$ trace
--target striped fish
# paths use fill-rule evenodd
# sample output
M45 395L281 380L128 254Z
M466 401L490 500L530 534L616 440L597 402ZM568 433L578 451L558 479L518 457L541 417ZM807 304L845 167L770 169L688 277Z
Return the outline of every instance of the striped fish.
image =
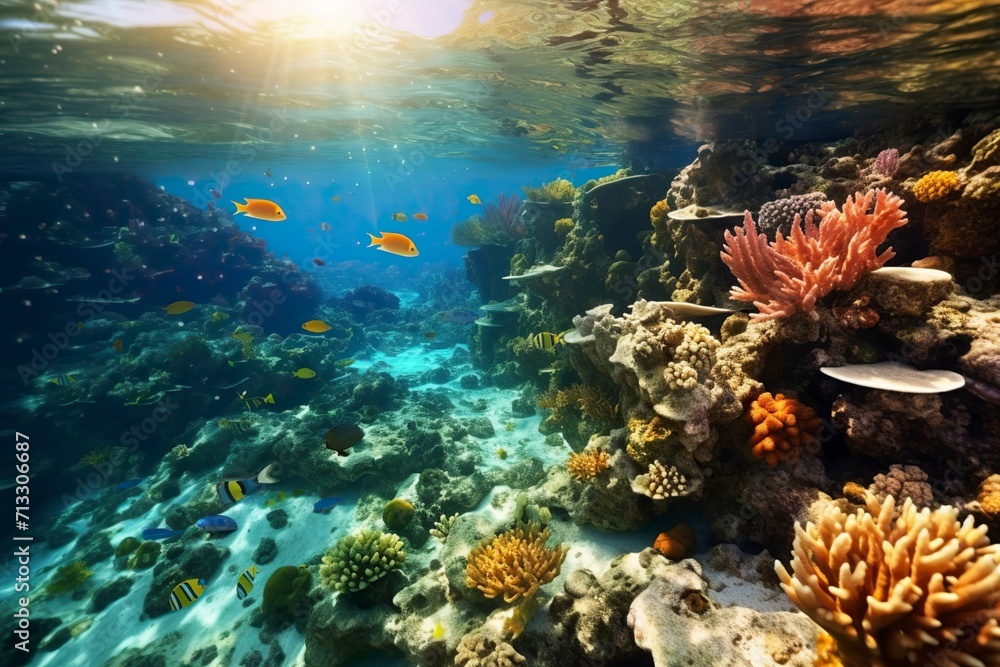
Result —
M58 386L66 386L77 381L72 375L63 374L49 380L49 383L55 384Z
M227 506L235 503L257 490L259 486L256 480L252 479L221 482L216 485L219 496L222 503Z
M175 587L170 595L169 601L171 609L175 611L188 606L198 599L205 589L205 579L190 579L182 582Z
M256 566L252 566L239 577L237 584L237 597L241 600L245 598L253 589L253 583L258 573Z
M532 337L531 342L534 347L540 349L552 349L557 345L563 343L563 334L555 334L548 332L541 332Z

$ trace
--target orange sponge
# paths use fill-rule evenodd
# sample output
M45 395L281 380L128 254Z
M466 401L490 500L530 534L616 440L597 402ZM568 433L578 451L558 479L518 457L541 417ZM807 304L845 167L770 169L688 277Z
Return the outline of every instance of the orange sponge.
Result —
M794 462L798 460L801 448L805 448L808 453L815 454L819 449L818 433L822 423L814 410L791 398L787 398L782 394L772 395L766 392L759 395L744 415L746 423L754 429L750 441L753 455L764 460L772 467L783 461Z

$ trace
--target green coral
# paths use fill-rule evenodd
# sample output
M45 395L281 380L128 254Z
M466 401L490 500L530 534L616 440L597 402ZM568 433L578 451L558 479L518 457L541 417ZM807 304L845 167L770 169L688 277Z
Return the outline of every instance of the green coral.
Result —
M264 587L262 609L267 614L283 613L288 614L293 614L297 605L308 592L311 584L312 574L308 569L302 566L283 566L274 571L268 579Z
M119 262L125 265L134 265L141 264L141 259L135 252L134 246L123 242L115 243L114 251L114 255Z
M135 551L128 560L127 564L130 569L137 570L147 569L155 564L162 547L159 542L151 541L145 541Z
M169 359L169 367L175 369L183 369L193 366L199 366L210 360L213 353L204 338L198 335L192 335L172 346L167 352Z
M386 526L392 530L401 530L406 527L412 518L414 513L414 507L409 501L397 498L386 504L383 512L382 519Z
M451 229L452 240L457 246L468 247L488 245L507 245L515 241L502 226L486 224L481 216L474 216L455 224Z
M524 273L530 268L531 264L530 262L524 254L518 253L511 258L510 270L512 276L522 275Z
M595 181L588 181L583 190L587 192L598 186L628 177L633 175L631 168L623 168L625 169L620 169L614 173L600 178Z
M75 591L85 584L88 579L92 576L93 572L87 569L85 561L77 561L73 563L59 568L54 576L50 579L45 588L46 595L55 596Z
M251 332L238 330L232 334L232 337L238 340L241 345L241 352L245 360L252 360L257 358L255 338Z
M407 558L403 543L397 535L376 530L364 529L341 539L324 557L320 572L324 585L340 592L352 592L359 591L402 566Z
M540 187L522 187L526 197L529 201L539 203L571 203L574 199L576 195L576 189L570 181L560 178L544 184Z
M80 460L80 464L95 466L104 462L107 458L110 451L110 446L103 446L101 447L95 448L86 453Z
M139 548L141 541L134 537L130 536L123 539L118 545L115 550L115 556L119 557L131 554Z
M556 234L564 238L574 228L575 224L572 218L563 218L556 220L554 227Z

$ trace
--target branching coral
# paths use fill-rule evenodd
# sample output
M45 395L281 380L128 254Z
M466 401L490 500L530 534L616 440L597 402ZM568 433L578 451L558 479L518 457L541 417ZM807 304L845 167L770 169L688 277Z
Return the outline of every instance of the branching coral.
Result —
M799 608L835 638L847 665L881 667L930 664L946 667L1000 664L1000 545L991 545L985 527L975 525L972 516L959 523L957 509L949 506L919 510L907 499L897 519L893 519L896 501L890 496L881 504L870 494L865 507L849 514L834 502L823 508L816 524L796 525L791 575L779 561L774 566L786 593Z
M772 467L783 461L796 462L803 448L808 452L814 454L818 452L819 442L817 436L822 423L815 411L792 398L787 398L782 394L772 395L766 392L761 394L754 400L744 416L746 423L752 427L754 431L750 439L753 455L764 460Z
M720 344L705 327L691 322L681 324L673 323L663 325L657 337L661 349L667 350L671 349L672 360L667 363L665 373L671 390L691 390L706 378L715 361L715 353Z
M581 411L591 420L612 423L618 422L619 407L606 393L596 386L577 383L564 390L559 390L556 396L556 403L559 408L568 407L573 407Z
M406 554L403 543L397 535L376 530L363 529L340 540L334 549L323 556L320 572L324 585L340 592L361 590L398 568L406 561Z
M510 245L527 235L527 230L521 221L519 213L520 201L515 195L500 195L496 201L485 203L481 214L472 217L454 225L451 230L452 240L458 246Z
M961 183L958 174L953 171L932 171L921 177L913 187L913 195L918 201L927 202L937 200L958 189Z
M576 195L576 189L570 181L560 178L544 184L540 187L528 187L526 186L522 188L527 199L532 202L539 203L571 203L574 199Z
M563 417L561 410L561 405L559 399L559 390L551 389L538 397L535 404L539 408L552 411L548 420L554 423L562 421Z
M558 574L568 549L559 544L552 548L545 546L551 535L549 529L532 522L517 527L482 543L469 553L466 571L466 586L482 591L487 598L502 596L505 602L510 604L535 594L541 585L551 582Z
M667 467L658 459L649 465L647 474L638 475L632 482L633 491L657 500L684 495L687 489L685 476L674 466Z
M435 521L434 528L430 529L429 532L432 536L443 542L445 542L455 521L459 518L459 513L449 516L442 514L439 520Z
M654 454L667 440L672 435L672 430L666 420L657 415L648 421L633 417L628 420L628 436L626 449L629 456L637 462L647 464L654 458Z
M594 478L609 467L611 458L609 453L599 448L594 450L571 454L567 462L567 466L571 475L578 480L584 480Z
M95 466L104 462L107 458L110 452L110 446L103 446L101 447L95 448L86 453L80 460L80 464Z
M725 246L721 256L740 284L730 292L733 299L755 303L760 312L750 316L762 319L782 318L812 309L818 299L835 290L849 289L864 275L884 265L894 254L890 248L879 254L877 250L891 231L907 223L906 214L901 208L902 199L882 189L847 198L842 211L837 209L833 202L826 202L819 210L820 224L814 224L815 213L810 212L803 221L797 218L788 238L779 233L775 241L769 243L765 234L759 234L750 212L745 213L744 226L725 233Z

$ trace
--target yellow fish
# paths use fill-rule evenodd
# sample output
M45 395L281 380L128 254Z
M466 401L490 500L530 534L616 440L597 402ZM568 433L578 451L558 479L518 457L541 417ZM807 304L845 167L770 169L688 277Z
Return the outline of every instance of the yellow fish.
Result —
M243 600L252 590L254 581L259 572L256 566L251 566L238 578L237 587L237 598Z
M563 334L553 334L549 332L541 332L532 337L531 342L534 347L540 349L552 349L557 345L563 343Z
M481 200L478 195L474 194L471 195L467 197L467 198L469 202L475 205L480 205L482 204Z
M313 370L306 368L302 368L292 372L292 375L302 379L310 379L316 376L316 374Z
M254 337L252 333L246 332L234 332L231 336L242 342L249 342L253 341Z
M198 599L205 589L205 579L189 579L182 582L175 587L171 593L169 599L171 610L178 610L188 606Z
M336 203L336 202L340 201L340 197L339 196L335 196L332 198L332 202Z
M351 358L340 360L334 362L334 365L340 368L347 368L355 363L355 359Z
M195 307L195 303L188 301L177 301L163 308L168 315L177 315L182 314L191 310Z
M406 222L408 219L404 213L400 212L396 212L391 214L392 219L397 222Z
M438 620L435 624L432 634L434 639L443 639L445 632L444 626Z
M232 203L236 205L236 210L234 214L243 213L248 217L274 222L278 222L286 220L286 215L279 205L269 200L244 198L246 203L242 204L234 201Z
M376 238L373 234L368 234L371 239L371 244L367 247L378 247L378 249L393 254L406 257L416 257L419 253L414 242L404 235L390 232L381 232L381 238Z
M302 328L307 331L314 333L323 333L332 329L332 327L320 320L312 320L303 324Z

